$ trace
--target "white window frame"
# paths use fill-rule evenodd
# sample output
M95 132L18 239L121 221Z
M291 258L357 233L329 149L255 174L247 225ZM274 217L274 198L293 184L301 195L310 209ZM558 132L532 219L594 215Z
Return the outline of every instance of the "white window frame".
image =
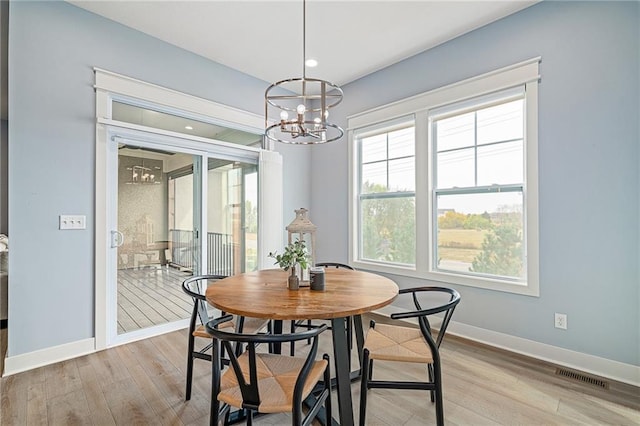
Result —
M538 99L539 63L542 58L538 57L503 68L348 117L349 157L349 260L353 266L362 269L430 280L447 284L455 284L539 297L538 152ZM524 206L526 241L526 253L525 257L527 274L525 282L518 282L491 277L479 277L432 270L430 251L434 241L431 231L434 218L432 214L433 200L431 168L432 149L429 126L429 112L445 106L521 86L525 91L525 138L524 145L525 159ZM358 220L359 178L359 161L355 135L358 130L412 114L415 116L416 132L416 201L416 267L409 267L361 260L358 253L360 233Z
M372 136L377 135L387 134L395 131L412 127L414 128L414 146L415 144L415 116L408 116L381 123L372 127L368 127L363 129L358 129L358 133L353 136L358 140ZM358 226L361 226L363 219L361 214L362 202L365 200L379 200L395 198L413 198L415 201L415 187L413 190L397 191L389 191L378 193L361 194L358 189ZM361 170L359 166L359 172L357 177L358 181L357 187L361 188L363 183ZM358 247L358 251L363 247L364 243L363 236L359 234ZM403 264L380 261L379 262L390 266L401 265ZM362 154L362 145L357 147L359 158ZM390 160L387 155L384 160L387 164ZM415 162L415 151L413 156ZM361 167L362 163L358 160ZM387 181L389 177L387 174ZM410 267L413 265L406 265Z

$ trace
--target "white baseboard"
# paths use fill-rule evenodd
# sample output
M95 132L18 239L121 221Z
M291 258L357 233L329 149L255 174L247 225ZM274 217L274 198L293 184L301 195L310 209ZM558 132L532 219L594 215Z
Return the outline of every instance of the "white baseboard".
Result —
M94 337L61 345L5 358L3 377L15 374L47 365L96 352L96 342ZM178 321L135 331L125 334L116 336L109 344L109 348L181 329L188 328L188 319Z
M526 339L457 322L451 321L446 331L452 335L541 360L565 367L577 370L635 386L640 388L640 366L628 364L596 356L578 352ZM393 310L384 308L374 312L383 316L389 316ZM437 328L437 324L433 325Z
M5 358L3 378L4 377L58 362L78 357L95 352L95 338L90 338L57 346Z
M452 321L449 326L447 331L454 335L513 352L528 356L562 366L640 387L640 366L637 366L562 348L538 342Z

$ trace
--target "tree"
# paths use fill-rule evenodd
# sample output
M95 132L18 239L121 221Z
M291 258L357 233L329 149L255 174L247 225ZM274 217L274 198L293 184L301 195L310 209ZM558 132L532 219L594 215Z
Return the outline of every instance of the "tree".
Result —
M485 212L481 215L475 214L468 214L464 222L463 227L465 229L473 229L477 230L490 229L494 226L492 222L489 214Z
M447 211L446 213L438 218L438 227L441 229L474 229L478 230L487 229L491 229L492 223L489 213L477 214L466 214L453 211Z
M258 220L257 207L252 205L251 200L246 200L245 205L245 221L246 233L257 233L257 226Z
M362 243L363 247L362 256L367 259L378 260L409 264L415 264L415 202L413 197L398 197L396 198L385 198L367 199L362 201ZM387 191L383 185L367 183L364 184L363 193L380 193Z
M438 218L438 227L442 229L462 229L466 220L466 214L460 213L453 211L448 211L443 215Z
M471 272L480 272L495 275L520 278L524 276L523 249L522 226L522 218L521 214L515 213L501 215L500 219L493 229L486 234L482 245L482 251L472 262Z

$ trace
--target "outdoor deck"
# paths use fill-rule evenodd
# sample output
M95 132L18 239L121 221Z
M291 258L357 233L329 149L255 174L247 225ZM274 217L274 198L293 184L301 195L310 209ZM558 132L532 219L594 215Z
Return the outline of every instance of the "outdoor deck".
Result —
M182 291L181 284L192 273L165 266L158 265L139 268L122 269L118 271L118 334L125 333L152 326L189 318L193 305L192 299Z

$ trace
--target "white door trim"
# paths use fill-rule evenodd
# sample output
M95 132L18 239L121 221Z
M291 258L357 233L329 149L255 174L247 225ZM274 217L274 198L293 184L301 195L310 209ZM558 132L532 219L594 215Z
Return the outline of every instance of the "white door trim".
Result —
M264 119L258 115L197 97L97 68L94 67L96 96L96 127L95 248L95 350L107 349L109 343L107 302L110 296L108 282L110 235L108 209L113 202L109 189L109 126L117 124L112 121L111 106L114 99L138 100L147 105L152 104L160 111L190 117L197 117L205 121L259 134L263 132ZM282 199L282 183L280 178L278 186L265 186L262 181L259 185L262 200L270 192L278 193L276 198ZM260 235L266 227L260 227L258 238L264 247L276 247L281 241L272 241L272 235ZM275 213L267 216L277 221L278 225L282 223L281 205ZM143 130L133 124L117 123L119 129ZM227 149L231 148L209 140L210 149L216 148ZM247 156L257 156L256 149L246 147ZM185 140L191 140L197 145L203 141L188 138L188 135L179 135ZM271 207L268 204L260 209L259 216ZM171 132L164 132L166 136L175 137ZM235 150L244 148L236 145ZM168 331L163 329L156 334ZM155 133L164 133L156 130Z

